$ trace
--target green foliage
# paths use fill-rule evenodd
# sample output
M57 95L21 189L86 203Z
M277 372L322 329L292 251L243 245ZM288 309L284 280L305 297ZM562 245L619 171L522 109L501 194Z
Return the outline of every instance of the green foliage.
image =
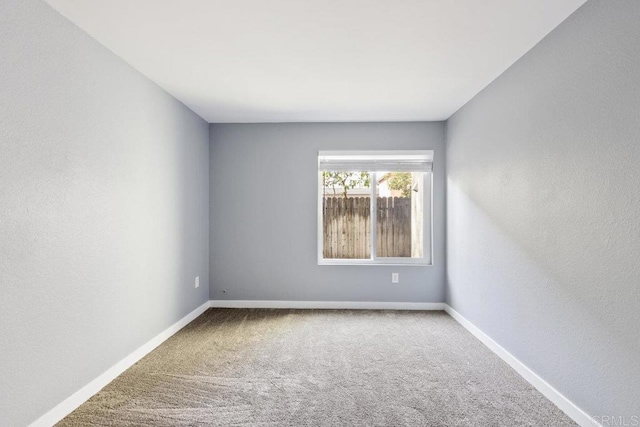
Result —
M348 190L356 188L370 188L371 182L369 172L338 172L322 171L323 183L323 187L328 188L332 188L334 196L336 193L336 188L340 188L342 192L343 197L348 198Z
M401 190L401 197L406 198L412 197L411 196L412 174L409 172L394 172L388 174L388 185L391 190Z

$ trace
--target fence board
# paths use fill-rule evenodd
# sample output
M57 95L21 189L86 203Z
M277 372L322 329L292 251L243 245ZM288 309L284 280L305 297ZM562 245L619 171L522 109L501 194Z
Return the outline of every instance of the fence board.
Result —
M371 257L371 242L370 225L371 217L369 197L356 197L352 198L336 197L324 197L323 202L323 257L329 259L366 259ZM405 198L377 197L376 226L377 234L376 249L378 257L411 257L411 199Z

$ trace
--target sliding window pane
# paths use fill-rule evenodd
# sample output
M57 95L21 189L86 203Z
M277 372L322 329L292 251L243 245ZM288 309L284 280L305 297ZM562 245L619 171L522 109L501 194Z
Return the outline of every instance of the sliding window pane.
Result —
M371 216L370 212L371 200L371 178L369 172L359 171L321 171L322 182L323 244L323 259L371 259L371 242L370 227Z
M376 252L377 257L418 258L424 258L423 240L424 232L425 187L424 189L425 172L377 172Z

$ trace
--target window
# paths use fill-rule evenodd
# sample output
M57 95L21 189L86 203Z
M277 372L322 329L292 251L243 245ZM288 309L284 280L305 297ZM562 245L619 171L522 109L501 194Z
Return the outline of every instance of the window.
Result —
M431 239L432 171L433 151L398 151L318 152L318 264L410 264L431 265Z

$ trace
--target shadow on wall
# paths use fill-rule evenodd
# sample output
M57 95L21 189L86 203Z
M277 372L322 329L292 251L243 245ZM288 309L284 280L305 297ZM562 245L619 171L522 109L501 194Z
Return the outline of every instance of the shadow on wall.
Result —
M165 124L163 131L167 140L172 143L158 148L161 152L153 169L163 171L161 187L167 191L149 196L154 210L164 211L166 216L162 217L162 223L154 224L154 235L150 240L165 252L163 258L174 261L168 265L164 263L168 271L163 279L169 286L157 291L171 293L161 300L173 302L163 310L170 311L172 318L180 318L208 299L209 289L208 254L208 228L204 228L208 223L209 206L208 145L208 125L200 126L194 122L201 118L192 117L190 112L185 111L183 115L167 114L165 118L149 117L149 121L162 120ZM184 142L184 136L195 131L199 133L192 141ZM195 288L195 277L199 277L199 289ZM165 135L168 130L171 134Z
M476 178L462 189L453 179L448 179L448 250L451 255L448 260L449 303L464 313L464 301L478 301L478 306L500 310L500 324L471 320L492 335L510 351L547 380L549 369L558 375L561 381L549 381L555 387L589 376L590 382L605 389L623 387L630 377L640 378L640 368L637 362L640 346L634 327L629 329L629 317L635 325L640 325L640 312L636 306L638 297L636 261L639 257L637 236L629 233L623 225L634 221L632 210L618 210L615 203L607 203L590 184L577 199L566 194L557 194L550 200L549 190L524 188L518 191L512 186L503 184L492 172L486 172L485 180ZM640 408L623 407L614 397L616 393L601 393L598 404L605 410L632 414ZM583 396L572 397L577 404L584 407ZM617 367L613 370L599 369L603 365ZM565 186L559 193L573 190Z
M640 124L637 113L640 107L640 47L637 22L640 17L639 2L589 1L450 119L447 124L448 222L448 289L450 303L578 405L596 414L640 414L640 364L636 363L640 348L636 327L640 324L640 264L640 177L637 166L640 162ZM472 295L485 304L476 305Z

